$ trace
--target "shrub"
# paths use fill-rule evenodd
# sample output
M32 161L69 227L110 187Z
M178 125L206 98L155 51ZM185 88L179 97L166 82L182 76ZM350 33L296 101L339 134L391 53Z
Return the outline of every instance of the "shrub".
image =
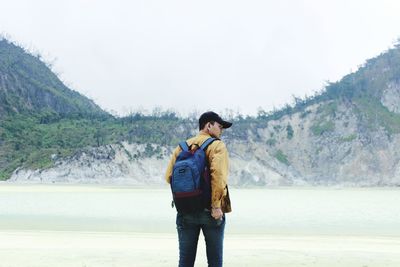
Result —
M286 155L280 150L276 151L275 155L274 155L276 159L286 165L290 165L290 163Z

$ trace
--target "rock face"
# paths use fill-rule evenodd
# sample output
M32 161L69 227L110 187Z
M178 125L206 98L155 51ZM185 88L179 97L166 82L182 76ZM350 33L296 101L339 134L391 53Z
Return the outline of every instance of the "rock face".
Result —
M39 183L65 183L108 184L153 185L165 185L164 174L172 148L162 146L160 154L140 159L135 159L133 155L137 155L144 152L145 145L123 143L116 145L111 145L99 148L95 148L80 152L67 159L55 159L55 166L49 169L39 170L30 170L22 169L16 170L8 182ZM240 157L234 154L238 152L246 151L249 147L239 144L238 147L232 151L230 173L230 184L238 186L251 186L278 185L290 183L281 174L272 169L273 166L265 166L263 161L259 161L252 158ZM269 154L261 152L260 157ZM271 160L276 161L272 157Z
M400 186L400 154L398 148L400 144L400 134L388 135L383 128L370 131L360 124L351 104L337 104L328 102L310 106L303 112L284 117L278 120L270 121L253 129L248 129L247 140L225 138L230 155L230 184L238 187L255 186L326 185L359 186ZM9 181L57 183L119 183L141 185L161 185L165 183L163 176L172 148L151 144L153 150L158 153L146 157L146 145L122 143L83 150L68 159L53 159L55 163L53 168L42 170L16 170Z
M269 143L265 150L272 158L263 157L268 161L263 165L267 165L286 178L286 182L290 184L306 184L366 186L391 185L400 185L399 167L399 153L397 148L400 144L400 134L388 135L383 128L371 130L364 129L365 126L359 123L356 114L351 105L342 104L335 107L335 112L328 116L323 112L330 103L322 103L306 109L307 116L302 118L302 114L295 114L270 123L264 130L263 136L265 143ZM288 125L293 130L292 138L288 138ZM269 177L263 177L266 181L270 181ZM271 141L271 135L276 141Z
M166 164L166 159L161 157L167 153L164 147L159 155L151 157L145 157L139 160L138 155L145 153L146 145L124 143L109 145L97 148L92 148L80 151L70 158L64 159L58 159L54 157L55 164L53 168L41 170L26 170L24 169L16 170L13 175L9 180L11 182L20 181L24 182L63 183L102 183L144 185L147 184L154 185L162 183L162 171Z
M383 96L382 94L381 102L384 106L388 108L389 111L396 113L400 113L400 83L396 83L392 82L388 84L388 86L383 91Z

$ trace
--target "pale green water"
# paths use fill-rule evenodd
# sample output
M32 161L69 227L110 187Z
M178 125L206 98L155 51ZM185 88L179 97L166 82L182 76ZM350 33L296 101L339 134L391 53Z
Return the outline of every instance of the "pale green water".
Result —
M227 215L227 232L242 234L251 233L276 234L317 234L393 236L400 236L400 189L352 189L306 188L276 189L231 189L233 213ZM175 210L170 207L171 199L169 189L137 189L129 187L75 186L46 186L1 184L0 189L0 229L37 230L109 231L163 233L175 233Z

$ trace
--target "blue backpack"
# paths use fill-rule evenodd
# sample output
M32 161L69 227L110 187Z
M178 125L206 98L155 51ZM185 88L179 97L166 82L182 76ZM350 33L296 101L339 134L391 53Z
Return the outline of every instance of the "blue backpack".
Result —
M210 144L217 139L215 138L208 138L198 149L190 149L185 141L181 142L179 145L182 150L177 157L173 170L171 181L171 188L173 196L173 203L179 213L187 213L204 210L206 208L210 208L211 204L211 189L210 176L205 151Z

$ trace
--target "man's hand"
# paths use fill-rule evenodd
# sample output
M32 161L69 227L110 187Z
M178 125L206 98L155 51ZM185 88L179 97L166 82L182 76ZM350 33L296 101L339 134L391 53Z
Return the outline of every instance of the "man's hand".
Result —
M218 220L222 219L223 213L221 209L222 208L212 208L212 212L211 213L212 217L216 220Z

